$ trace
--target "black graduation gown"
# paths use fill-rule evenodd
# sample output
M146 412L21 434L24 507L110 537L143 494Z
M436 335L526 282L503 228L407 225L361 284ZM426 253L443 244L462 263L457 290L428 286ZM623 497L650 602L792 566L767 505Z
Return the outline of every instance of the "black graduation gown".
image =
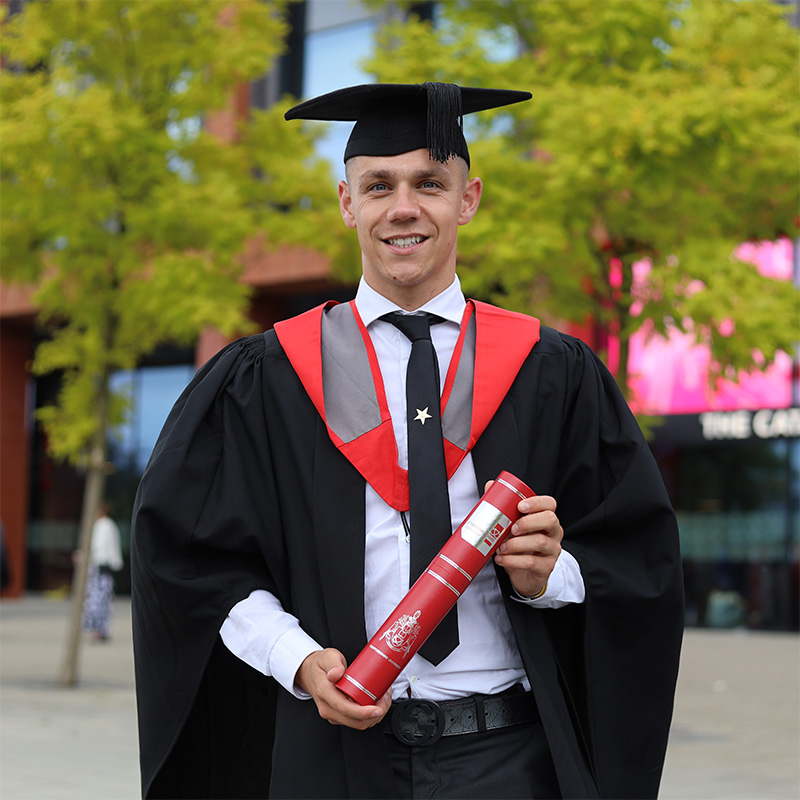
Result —
M271 797L395 797L383 732L375 728L361 733L320 720L313 701L299 701L229 653L217 635L230 608L256 588L272 590L314 640L342 651L349 663L366 643L363 602L364 548L364 479L337 449L273 331L233 342L200 371L172 410L143 477L135 506L132 539L133 619L143 793L146 797L266 797L271 776ZM555 610L536 610L513 601L505 572L495 568L508 598L507 609L540 712L564 797L645 798L657 794L669 729L683 623L682 581L676 524L656 464L611 376L585 344L544 327L498 410L472 451L478 487L506 468L540 493L554 495L565 534L563 545L579 562L586 586L586 603Z

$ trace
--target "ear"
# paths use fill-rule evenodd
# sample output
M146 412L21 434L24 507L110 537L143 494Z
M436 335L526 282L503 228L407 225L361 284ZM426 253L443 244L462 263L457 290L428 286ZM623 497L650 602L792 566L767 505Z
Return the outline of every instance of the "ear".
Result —
M480 178L475 177L468 181L464 188L461 203L461 208L458 220L458 225L466 225L474 216L478 209L482 193L483 185Z
M338 190L340 210L345 225L349 228L354 229L357 227L355 217L352 210L352 199L349 186L346 181L343 180L338 183Z

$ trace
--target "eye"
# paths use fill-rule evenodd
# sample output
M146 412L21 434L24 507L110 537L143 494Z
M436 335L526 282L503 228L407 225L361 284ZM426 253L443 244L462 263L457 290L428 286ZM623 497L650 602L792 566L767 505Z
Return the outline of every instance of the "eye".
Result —
M388 191L389 188L387 184L380 182L370 185L369 189L370 191L379 192L383 192Z
M422 188L427 189L435 189L439 187L439 185L436 181L432 180L425 180L422 184Z

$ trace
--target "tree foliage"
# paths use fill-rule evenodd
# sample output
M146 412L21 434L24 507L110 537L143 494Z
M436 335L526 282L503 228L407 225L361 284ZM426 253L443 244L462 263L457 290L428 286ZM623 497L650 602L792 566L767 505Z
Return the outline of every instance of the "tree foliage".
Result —
M97 402L113 370L133 368L143 356L165 342L191 342L208 325L230 335L245 331L249 290L239 281L245 245L258 232L271 244L315 241L335 252L337 236L317 237L336 208L320 202L320 194L331 181L328 166L313 158L313 134L282 121L283 104L264 112L254 110L242 123L234 141L221 141L202 125L209 114L228 109L234 89L267 72L284 45L284 0L175 0L168 2L145 0L46 0L29 4L2 25L2 154L2 280L30 282L38 287L35 299L51 335L36 349L34 371L62 370L64 378L58 404L42 412L53 454L78 460L102 421ZM120 419L120 400L113 402L109 419Z
M730 376L773 359L778 349L790 351L796 338L798 295L790 284L765 277L732 254L743 240L797 235L798 191L797 150L800 109L797 92L798 35L785 18L785 8L765 0L697 2L690 0L493 0L454 0L439 5L441 14L433 24L416 20L383 28L368 67L381 82L447 81L468 85L532 90L534 100L464 121L472 140L473 169L486 183L480 214L461 233L459 272L467 291L556 320L593 321L621 339L620 383L625 383L627 340L647 319L662 333L672 326L691 332L710 347L719 372ZM634 294L633 263L649 260L650 273Z
M256 236L267 245L309 243L334 256L342 241L336 205L320 198L332 181L328 166L313 157L313 129L285 125L283 103L265 112L253 111L224 142L202 125L216 111L236 119L230 103L248 82L266 73L283 46L285 0L38 0L0 25L2 113L0 165L3 281L31 282L47 336L37 348L32 367L37 374L57 370L63 375L58 401L41 412L51 454L86 465L86 478L79 539L80 558L73 577L73 611L60 683L75 686L82 610L93 521L104 491L108 430L124 413L121 400L109 391L112 372L135 367L142 357L163 343L190 342L209 325L230 336L247 329L248 290L240 280L244 253Z

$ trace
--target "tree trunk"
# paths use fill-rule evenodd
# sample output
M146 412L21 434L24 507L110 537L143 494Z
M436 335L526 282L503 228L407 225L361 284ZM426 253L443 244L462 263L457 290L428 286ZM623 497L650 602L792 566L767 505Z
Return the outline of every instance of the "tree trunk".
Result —
M98 425L92 441L82 506L78 552L79 556L74 572L72 584L72 605L65 656L59 682L61 686L66 688L76 686L78 682L78 666L83 609L86 591L93 527L103 495L106 476L106 433L110 398L109 393L108 378L104 377L98 396L96 413Z

